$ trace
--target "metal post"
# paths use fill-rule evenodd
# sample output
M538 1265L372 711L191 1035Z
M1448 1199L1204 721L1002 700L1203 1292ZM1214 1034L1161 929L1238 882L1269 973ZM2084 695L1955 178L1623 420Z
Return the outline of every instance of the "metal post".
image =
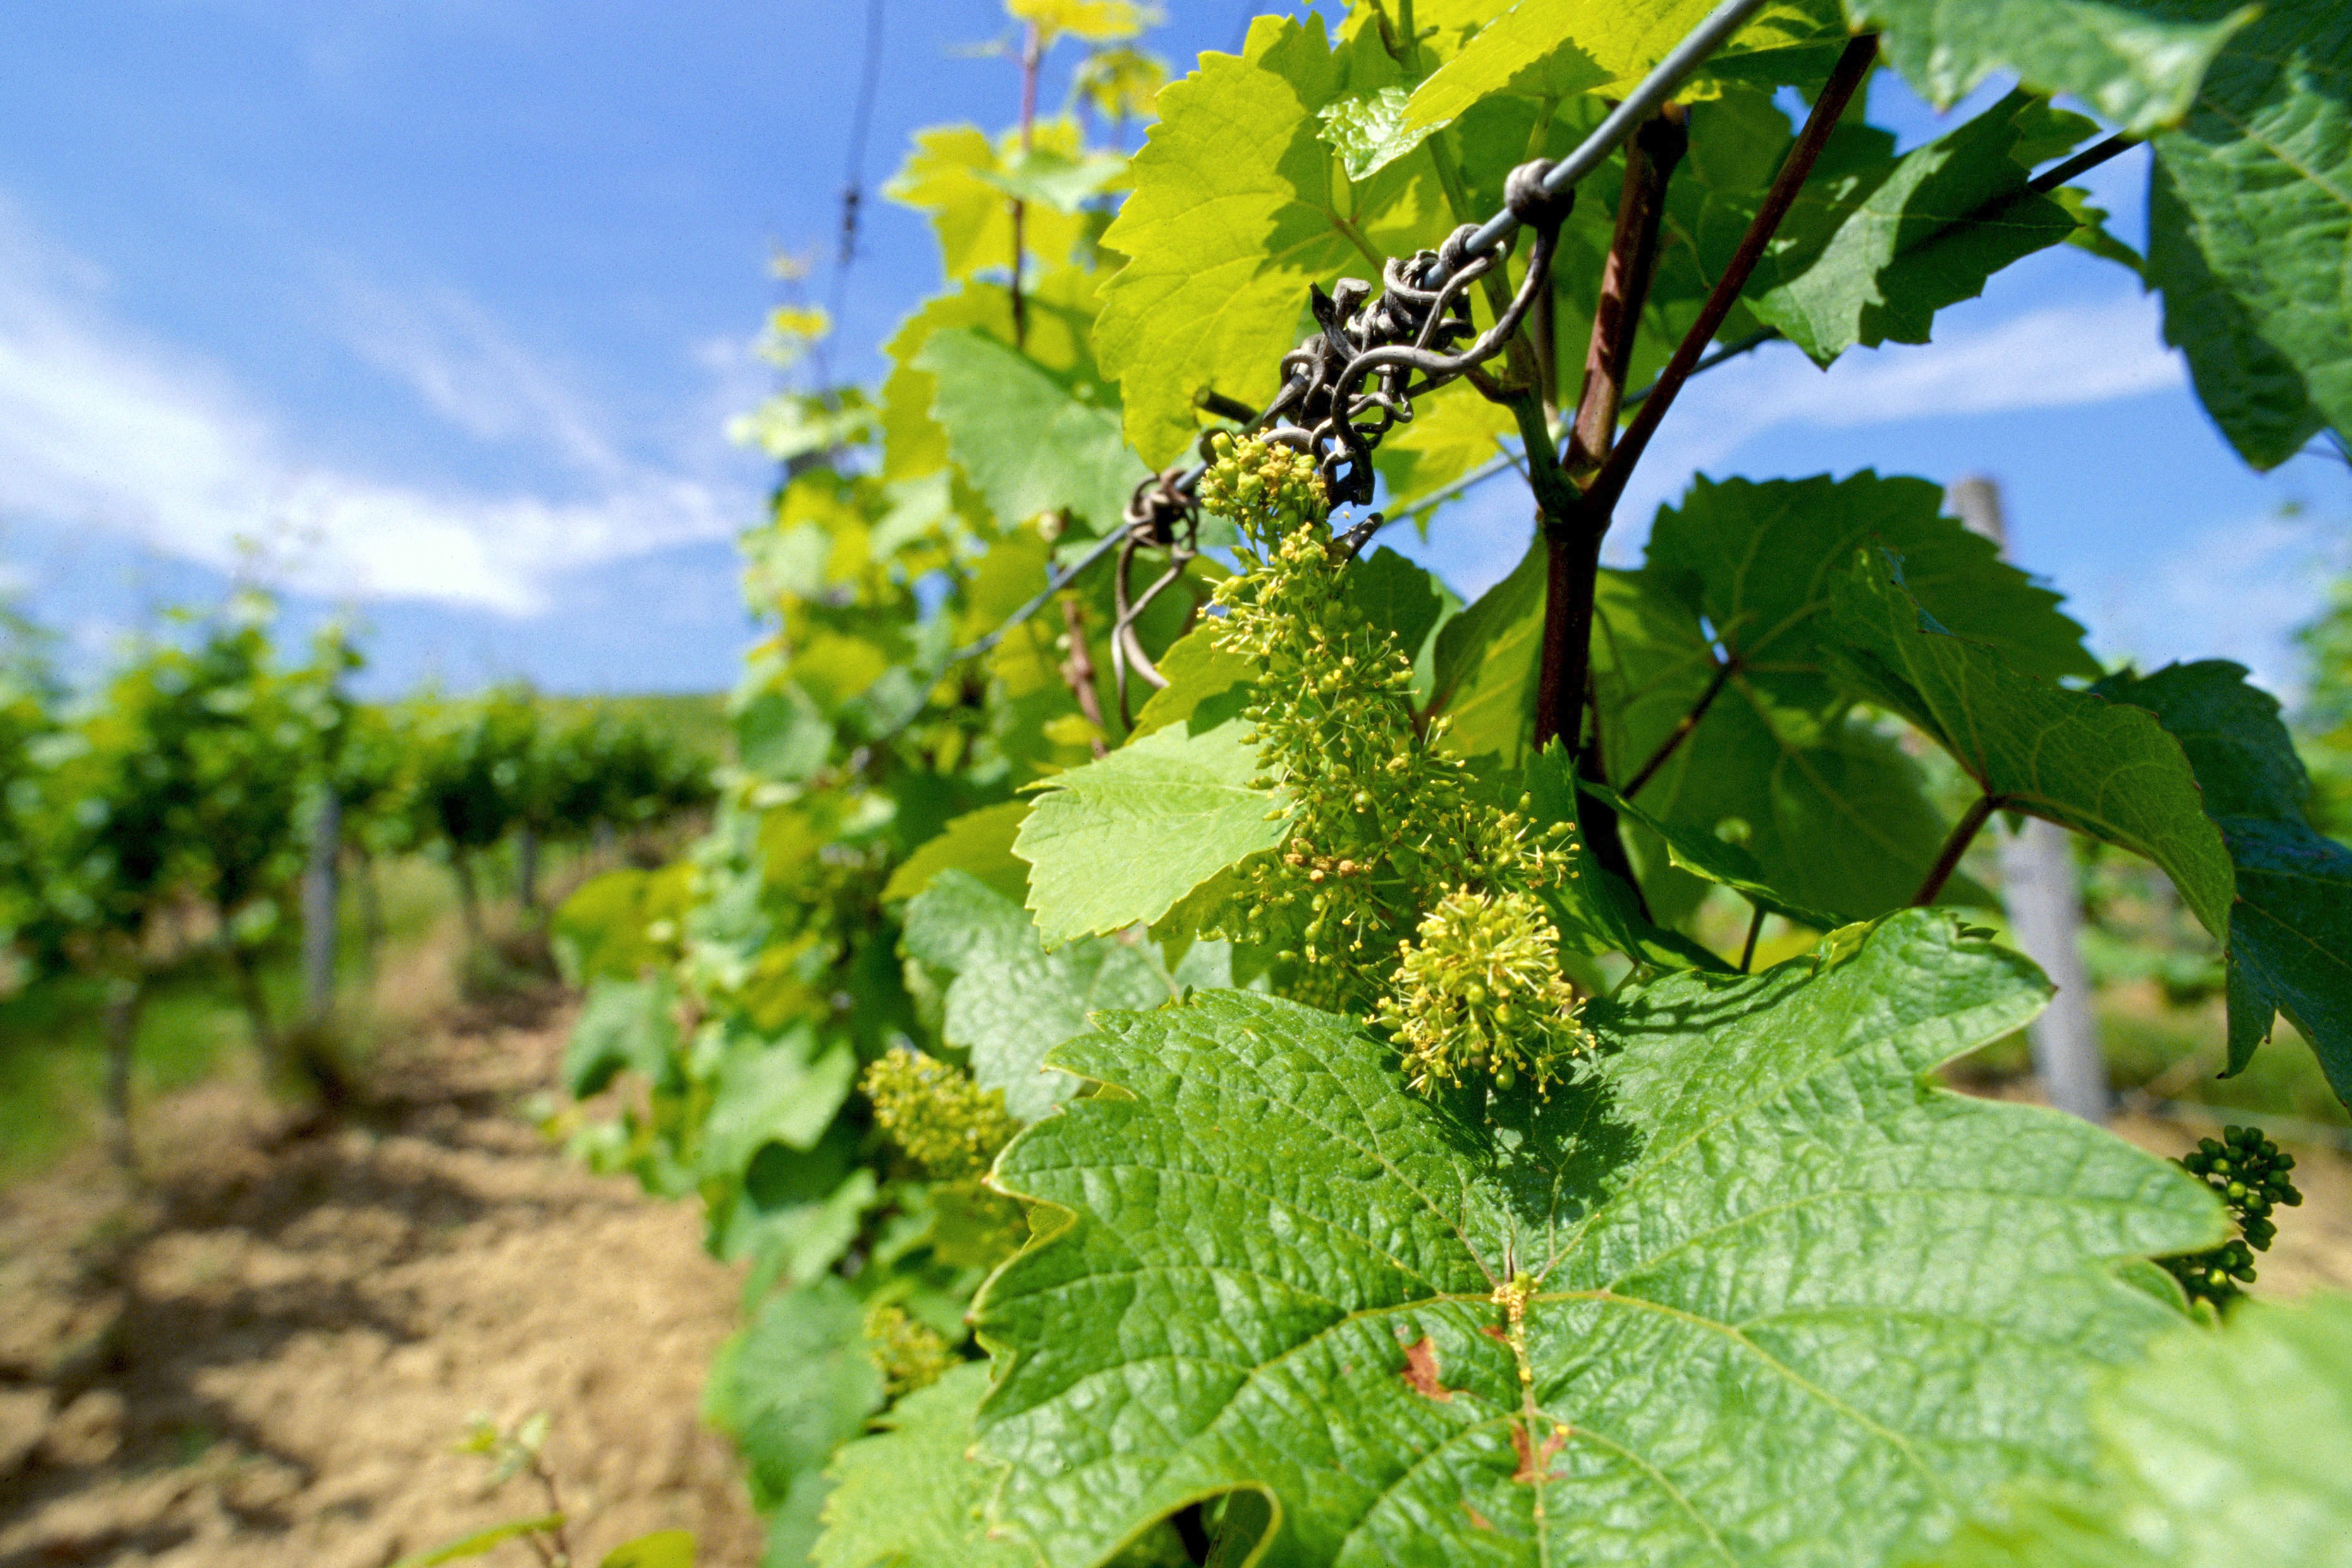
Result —
M2068 831L2048 821L2028 817L2016 834L1996 826L2004 906L2018 946L2042 967L2057 989L2051 1005L2027 1026L2035 1069L2053 1105L2097 1124L2106 1121L2111 1105L2092 991L2077 944L2084 912ZM2006 552L2005 525L1998 487L1988 478L1970 476L1951 487L1947 502L1969 530L1991 540Z

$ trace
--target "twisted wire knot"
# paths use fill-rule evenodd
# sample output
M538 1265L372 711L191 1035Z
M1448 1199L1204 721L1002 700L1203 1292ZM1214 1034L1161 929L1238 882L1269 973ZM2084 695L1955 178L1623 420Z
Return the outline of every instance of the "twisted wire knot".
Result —
M1538 231L1557 228L1571 214L1576 197L1573 186L1556 195L1545 189L1542 182L1554 165L1550 160L1538 159L1518 164L1507 174L1504 190L1505 206L1522 225Z

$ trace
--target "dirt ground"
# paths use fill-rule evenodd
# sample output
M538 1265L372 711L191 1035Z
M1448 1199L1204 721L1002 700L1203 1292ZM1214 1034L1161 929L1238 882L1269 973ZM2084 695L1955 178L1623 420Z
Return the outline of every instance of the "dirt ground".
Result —
M135 1193L92 1151L0 1194L0 1568L106 1563L197 1568L371 1568L547 1505L528 1477L485 1495L486 1461L451 1449L475 1411L509 1425L541 1410L551 1419L546 1455L571 1517L575 1561L590 1565L616 1542L657 1529L691 1529L706 1566L755 1563L760 1539L732 1450L697 1419L701 1383L713 1350L734 1324L738 1280L703 1253L691 1208L645 1198L629 1180L589 1176L521 1120L517 1099L552 1082L566 1016L546 1004L427 1030L425 1044L379 1064L375 1104L340 1129L305 1131L248 1084L214 1082L144 1110L140 1128L148 1184ZM484 1560L515 1568L537 1559L511 1542Z

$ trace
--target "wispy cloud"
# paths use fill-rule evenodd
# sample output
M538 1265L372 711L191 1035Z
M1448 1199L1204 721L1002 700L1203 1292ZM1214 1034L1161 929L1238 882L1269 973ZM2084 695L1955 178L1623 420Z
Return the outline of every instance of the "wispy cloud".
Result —
M1729 363L1688 385L1630 489L1620 516L1643 519L1684 488L1691 474L1721 462L1760 436L1790 424L1833 429L2083 405L2169 390L2187 384L2182 361L2161 339L2159 308L2152 297L2131 294L2096 304L2037 309L1925 345L1849 351L1824 372L1787 345L1768 345L1748 362Z
M1635 562L1655 509L1681 495L1696 473L1718 468L1774 431L1843 428L2089 405L2178 388L2187 380L2179 354L2163 345L2158 305L2136 294L2092 305L2035 309L1973 331L1955 331L1931 344L1850 352L1824 373L1786 344L1773 344L1689 383L1621 501L1608 554L1618 564ZM1518 560L1529 535L1525 492L1500 479L1449 515L1430 547L1395 542L1441 573L1457 591L1475 595L1501 579Z
M2176 548L2137 561L2088 585L2074 608L2092 624L2094 646L2110 658L2131 659L2145 670L2177 660L2215 658L2232 659L2249 668L2255 682L2292 703L2301 698L2305 672L2293 631L2315 618L2326 605L2330 583L2347 566L2342 518L2274 512L2238 519L2205 529Z
M257 538L270 540L287 585L333 597L416 597L524 615L540 609L553 574L730 532L749 512L751 497L737 479L706 461L636 459L610 437L597 406L478 309L452 296L405 303L381 292L355 297L353 342L369 360L396 375L429 410L479 441L530 444L573 479L541 491L488 489L362 471L310 459L285 419L215 367L118 320L93 269L44 240L0 199L0 510L131 534L157 552L223 569L237 564Z

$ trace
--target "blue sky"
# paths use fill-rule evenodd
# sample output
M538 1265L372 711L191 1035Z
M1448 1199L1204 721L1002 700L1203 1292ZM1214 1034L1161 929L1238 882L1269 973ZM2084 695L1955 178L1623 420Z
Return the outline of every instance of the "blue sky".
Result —
M748 345L775 294L772 253L830 251L866 12L864 1L529 0L119 0L105 6L11 6L0 17L0 575L86 659L170 602L209 595L248 554L310 615L347 606L369 627L377 689L525 676L551 690L704 689L730 685L748 631L735 592L734 531L756 516L768 471L721 433L771 383ZM1852 354L1826 377L1785 346L1768 349L1696 384L1660 435L1611 549L1631 559L1649 512L1696 471L1990 473L2005 485L2018 558L2069 592L2104 651L2151 660L2225 652L2282 684L2294 674L2283 633L2314 607L2352 508L2352 474L2311 458L2263 478L2244 470L2199 411L2133 278L2067 247L2025 262L1939 320L1937 345ZM895 0L866 174L878 186L919 125L1010 120L1016 86L1009 62L957 52L1006 31L994 0ZM937 281L929 237L917 216L872 198L838 337L852 370ZM1472 591L1507 569L1527 539L1526 502L1498 482L1443 517L1425 558ZM1154 45L1178 60L1234 44L1248 7L1234 0L1175 0ZM2138 237L2146 168L2134 154L2092 178L2126 239ZM1873 113L1913 141L1934 133L1934 117L1883 76Z

